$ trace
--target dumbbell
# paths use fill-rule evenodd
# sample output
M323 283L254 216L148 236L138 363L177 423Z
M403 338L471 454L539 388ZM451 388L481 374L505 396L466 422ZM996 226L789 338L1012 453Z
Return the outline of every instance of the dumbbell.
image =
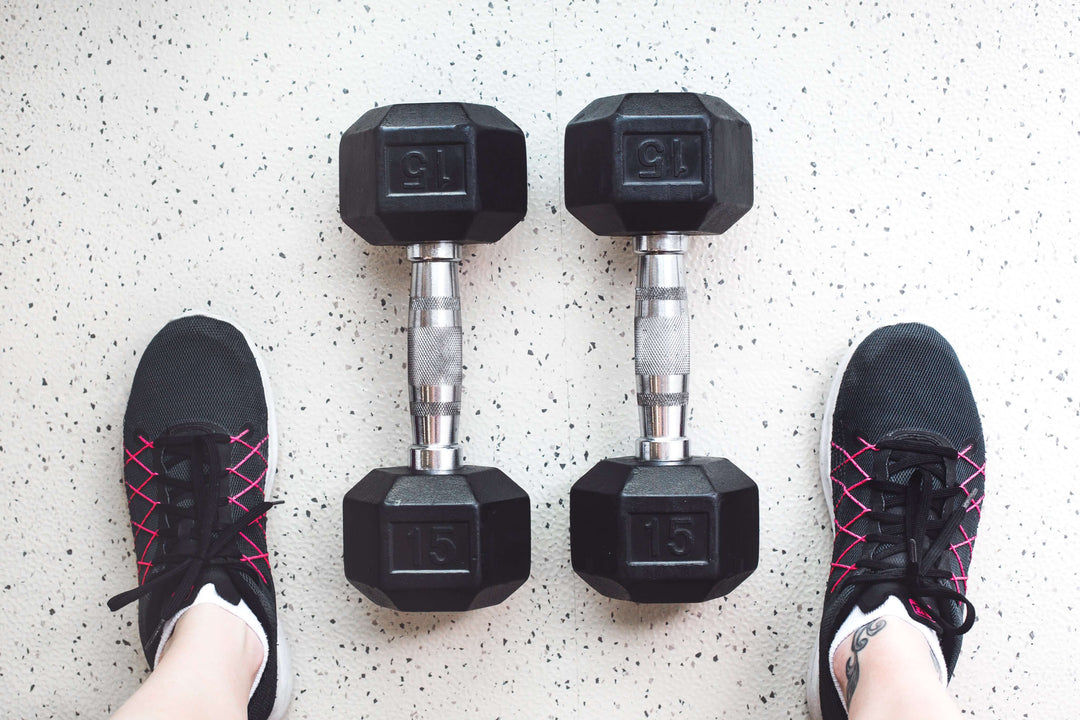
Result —
M462 394L462 333L457 271L464 243L494 243L525 217L527 198L525 138L520 128L493 107L462 103L395 104L366 112L344 133L340 145L340 214L345 223L371 244L404 246L412 268L407 357L413 442L408 452L408 466L373 469L346 494L343 503L343 550L345 575L351 583L376 604L404 611L464 611L501 603L527 580L530 570L530 499L524 490L497 468L463 465L458 433Z
M594 100L568 124L565 134L565 200L568 210L598 236L631 236L638 259L634 346L641 435L635 456L602 460L574 484L569 497L572 567L592 587L607 597L644 603L682 603L707 601L729 593L756 569L758 558L758 489L754 482L728 459L691 456L686 432L689 394L689 323L684 257L693 236L723 234L753 206L751 125L719 98L691 93L635 93Z

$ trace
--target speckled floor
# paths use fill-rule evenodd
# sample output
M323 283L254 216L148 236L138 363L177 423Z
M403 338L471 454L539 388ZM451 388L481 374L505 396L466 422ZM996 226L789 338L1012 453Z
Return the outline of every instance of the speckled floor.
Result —
M514 2L417 4L373 0L369 3L11 2L0 3L0 408L0 690L8 717L100 717L118 706L146 674L131 608L112 615L104 602L135 580L121 478L120 426L128 387L141 349L165 321L187 307L235 318L255 337L267 361L277 398L282 456L270 533L281 612L295 655L294 718L804 718L804 672L821 604L831 536L816 469L816 444L826 385L851 338L898 317L928 320L955 342L984 412L990 459L989 492L969 590L981 618L967 639L953 689L963 708L978 718L1068 717L1078 677L1075 455L1080 396L1077 169L1080 164L1080 17L1069 3L960 2L911 13L911 4L863 3ZM756 208L727 235L697 243L688 264L694 365L692 435L698 453L728 455L761 484L762 545L760 570L727 599L698 606L646 607L605 600L576 579L569 566L566 495L573 480L604 455L629 453L636 430L631 354L633 256L626 241L593 238L561 203L561 133L566 122L593 97L636 89L697 90L722 96L750 119L755 133ZM403 368L409 271L400 250L370 248L342 226L337 213L337 144L341 131L375 103L456 98L496 104L528 132L530 215L503 243L468 250L464 267L467 459L504 468L534 500L534 565L530 583L499 608L463 615L402 615L363 602L340 571L340 498L369 468L403 461L408 428Z

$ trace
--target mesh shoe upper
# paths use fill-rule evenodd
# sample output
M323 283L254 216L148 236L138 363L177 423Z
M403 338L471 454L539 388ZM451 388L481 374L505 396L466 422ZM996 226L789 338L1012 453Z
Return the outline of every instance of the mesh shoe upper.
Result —
M249 718L267 718L275 701L277 629L275 595L265 537L265 514L270 506L263 495L272 470L269 411L257 362L242 333L226 322L202 316L187 316L170 322L155 336L144 353L134 379L124 423L124 475L135 545L138 587L109 601L114 610L138 598L140 636L148 662L153 663L164 625L177 611L191 603L200 587L211 581L221 597L234 604L243 600L266 631L270 653L265 670L249 706Z
M829 642L856 603L867 612L893 594L901 598L913 618L938 632L950 678L959 655L961 636L974 620L973 608L964 596L978 523L981 516L985 476L985 449L980 419L968 380L950 344L932 328L915 323L882 327L863 340L844 369L831 420L830 488L835 538L822 620L818 678L823 718L842 718L846 715L833 687L827 654Z

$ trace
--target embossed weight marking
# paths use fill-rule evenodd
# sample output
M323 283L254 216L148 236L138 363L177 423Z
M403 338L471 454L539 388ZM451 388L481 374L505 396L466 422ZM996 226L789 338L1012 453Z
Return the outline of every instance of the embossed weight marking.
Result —
M691 456L687 429L690 382L690 317L684 258L695 235L723 233L751 208L753 200L750 124L722 100L704 95L665 93L624 95L596 100L576 116L566 128L564 184L567 208L597 236L632 236L638 260L634 336L636 395L641 431L634 456L603 460L573 485L570 497L571 556L574 570L600 594L640 602L699 602L727 594L752 573L758 561L758 491L753 481L727 459Z
M670 562L685 562L702 563L708 561L708 550L709 518L708 513L635 513L630 516L627 550L628 561L635 564L662 564Z
M471 529L469 523L398 522L391 524L391 573L400 573L436 571L468 571Z
M439 193L460 193L465 191L465 146L460 144L426 146L401 146L387 148L388 185L390 194Z
M407 340L407 373L412 434L407 465L373 470L351 489L343 501L344 570L347 577L371 602L404 611L461 611L499 604L526 581L530 568L530 504L528 494L497 468L463 465L459 431L462 401L462 314L457 275L464 243L495 243L524 217L527 198L524 134L494 107L457 103L393 105L369 111L343 134L340 149L340 203L342 220L371 244L404 246L412 271Z
M698 134L670 135L647 135L635 133L628 133L624 136L626 165L625 182L631 183L700 182L702 163L702 137Z

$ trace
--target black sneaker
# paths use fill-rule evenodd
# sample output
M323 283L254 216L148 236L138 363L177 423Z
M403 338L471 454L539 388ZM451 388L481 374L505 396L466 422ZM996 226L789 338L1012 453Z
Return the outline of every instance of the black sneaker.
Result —
M869 613L887 602L939 643L946 667L940 668L943 681L951 677L961 648L961 637L975 622L974 608L964 595L984 494L985 448L980 419L968 380L951 346L936 330L922 324L900 324L877 329L856 347L835 378L823 420L820 456L822 478L836 533L819 637L808 683L808 699L812 717L839 720L847 716L832 675L830 644L836 643L839 628L854 610Z
M196 314L169 322L152 340L143 355L133 381L124 422L124 477L134 537L138 587L111 599L108 606L115 611L138 598L140 638L149 664L154 668L178 618L196 602L213 602L242 618L263 642L266 655L248 706L248 718L279 720L290 701L291 672L285 641L278 628L275 595L265 537L265 515L273 504L265 500L273 485L277 447L272 401L259 361L243 334L229 323Z

